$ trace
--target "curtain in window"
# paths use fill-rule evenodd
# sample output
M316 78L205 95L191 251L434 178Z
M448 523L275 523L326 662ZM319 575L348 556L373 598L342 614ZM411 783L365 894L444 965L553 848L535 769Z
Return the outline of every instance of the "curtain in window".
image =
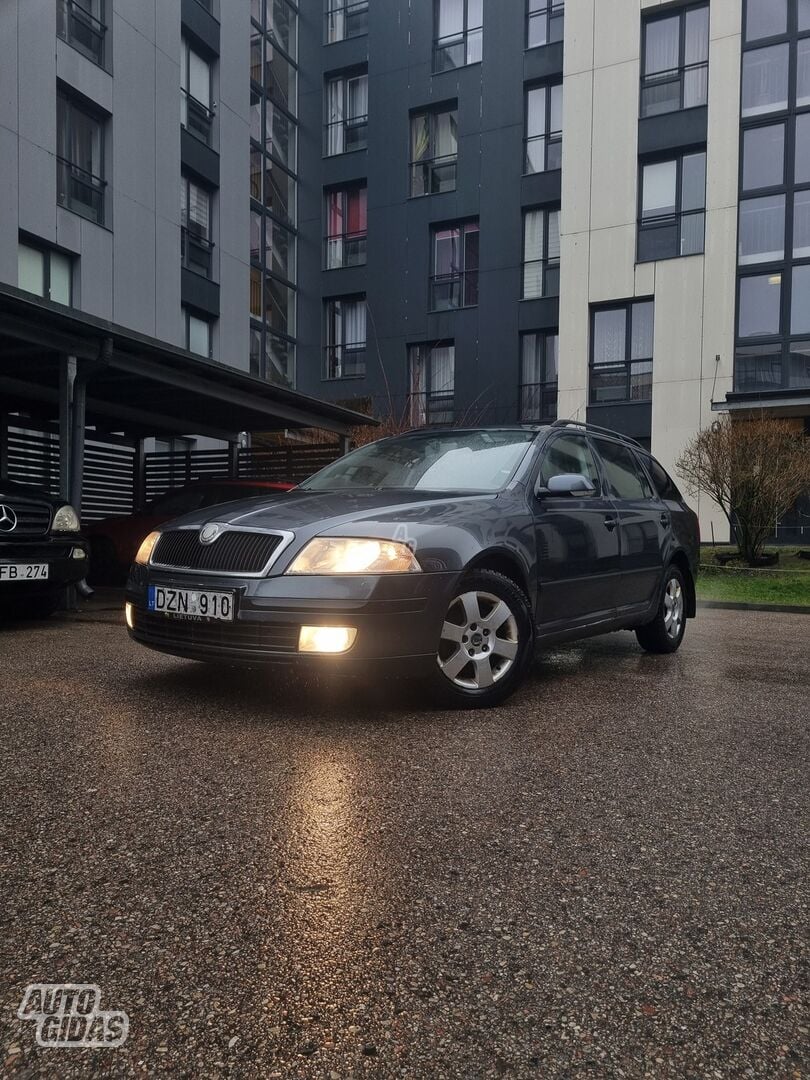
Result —
M537 87L529 90L527 94L527 105L526 130L527 138L534 138L545 134L546 128L546 87Z
M459 229L439 230L435 235L434 246L434 275L439 276L446 276L460 273L461 267L460 263L459 234Z
M411 161L418 162L429 157L430 145L430 114L424 113L412 117L411 124Z
M356 121L367 118L368 112L368 79L367 74L348 80L347 86L348 90L347 97L347 119Z
M643 192L642 197L642 217L652 217L676 213L677 161L668 161L643 166L642 175Z
M548 234L547 257L549 261L558 261L560 258L560 242L559 225L560 213L558 210L548 211Z
M544 381L542 362L542 336L538 334L525 334L522 339L521 383L525 385L537 384Z
M626 309L622 307L618 309L610 309L595 312L593 328L593 361L594 365L624 362L625 358Z
M558 378L559 337L556 333L545 338L545 382L556 382Z
M669 18L650 21L645 28L645 74L649 75L678 69L679 59L680 33L680 16L674 16Z
M685 65L707 62L709 53L709 10L708 6L685 12Z
M350 236L363 235L367 232L367 188L361 188L347 192L347 232Z
M784 257L785 220L785 195L777 195L744 200L740 204L739 239L739 264L773 261Z
M543 281L542 266L545 224L545 216L544 211L537 210L526 213L524 220L524 255L523 278L523 298L535 298L543 295Z
M464 0L439 0L438 29L438 37L442 39L448 37L462 35L464 30Z
M327 41L330 43L341 41L345 38L345 9L344 4L347 0L327 0Z
M633 303L631 321L631 359L638 360L652 358L653 352L654 302L649 302Z
M457 122L456 113L452 111L437 114L435 118L435 145L434 154L436 157L457 156Z
M561 84L557 84L549 87L550 99L550 117L549 132L561 132L563 127L562 114L563 88Z
M188 202L187 211L188 219L187 223L189 230L197 236L207 239L209 234L209 223L210 197L208 192L192 182L188 182Z
M326 268L335 268L343 265L344 250L344 224L345 220L344 209L344 202L347 194L343 191L332 191L328 197L328 210Z
M344 114L344 81L340 79L329 80L327 91L327 153L333 155L342 153L344 148L344 132L343 128Z
M787 107L788 87L788 44L782 44L744 52L743 57L742 110L743 117L756 115Z
M208 63L192 50L189 50L188 65L188 93L207 108L210 108L210 69Z
M431 353L430 389L432 393L452 393L454 389L454 346L440 346L433 349Z
M810 191L799 191L795 193L794 210L793 253L794 258L810 258Z
M343 342L347 348L361 349L366 347L366 305L365 300L343 301Z
M804 38L797 41L797 106L801 107L810 104L810 39Z

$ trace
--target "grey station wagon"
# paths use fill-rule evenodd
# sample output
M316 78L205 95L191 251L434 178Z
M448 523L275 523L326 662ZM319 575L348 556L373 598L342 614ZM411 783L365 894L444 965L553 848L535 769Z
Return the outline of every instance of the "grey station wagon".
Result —
M652 653L674 653L683 639L687 619L694 616L699 534L697 519L664 469L632 439L588 425L561 420L549 426L416 431L367 445L334 462L294 490L203 509L166 525L144 539L127 583L126 614L131 637L146 646L183 657L229 664L298 663L366 677L384 673L425 678L441 702L462 707L488 706L501 701L516 689L529 666L535 647L616 630L634 630L641 647Z

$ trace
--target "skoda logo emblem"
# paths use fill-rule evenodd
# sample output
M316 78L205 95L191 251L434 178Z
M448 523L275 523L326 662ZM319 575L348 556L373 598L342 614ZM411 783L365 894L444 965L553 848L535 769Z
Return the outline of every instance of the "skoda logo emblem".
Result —
M223 527L216 523L207 523L201 530L199 534L199 539L202 544L211 544L217 539L222 531Z
M9 533L13 531L17 525L17 516L14 510L10 507L0 503L0 532Z

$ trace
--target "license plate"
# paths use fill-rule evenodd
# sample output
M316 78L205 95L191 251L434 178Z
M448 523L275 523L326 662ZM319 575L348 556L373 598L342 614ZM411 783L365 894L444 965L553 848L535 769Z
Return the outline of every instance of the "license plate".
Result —
M181 618L232 621L234 617L234 594L229 592L219 592L179 589L161 586L150 586L148 590L148 610Z
M42 580L48 579L49 575L49 564L19 564L6 564L0 565L0 582L7 581L15 581Z

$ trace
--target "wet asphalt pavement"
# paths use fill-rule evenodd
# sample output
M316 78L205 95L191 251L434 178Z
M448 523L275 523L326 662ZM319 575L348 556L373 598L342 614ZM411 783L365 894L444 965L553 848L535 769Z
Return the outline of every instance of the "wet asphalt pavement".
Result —
M14 1077L116 1076L337 1078L618 1077L798 1077L807 1075L808 1019L801 1006L808 925L806 728L810 706L810 617L702 610L676 657L648 658L625 633L559 649L539 660L530 683L506 706L488 713L435 713L399 683L364 692L350 685L304 684L274 674L222 672L144 651L111 623L54 621L0 632L0 731L3 747L0 870L0 1071ZM118 1050L37 1049L34 1023L15 1018L25 987L33 981L98 983L104 1007L129 1013L129 1039Z

